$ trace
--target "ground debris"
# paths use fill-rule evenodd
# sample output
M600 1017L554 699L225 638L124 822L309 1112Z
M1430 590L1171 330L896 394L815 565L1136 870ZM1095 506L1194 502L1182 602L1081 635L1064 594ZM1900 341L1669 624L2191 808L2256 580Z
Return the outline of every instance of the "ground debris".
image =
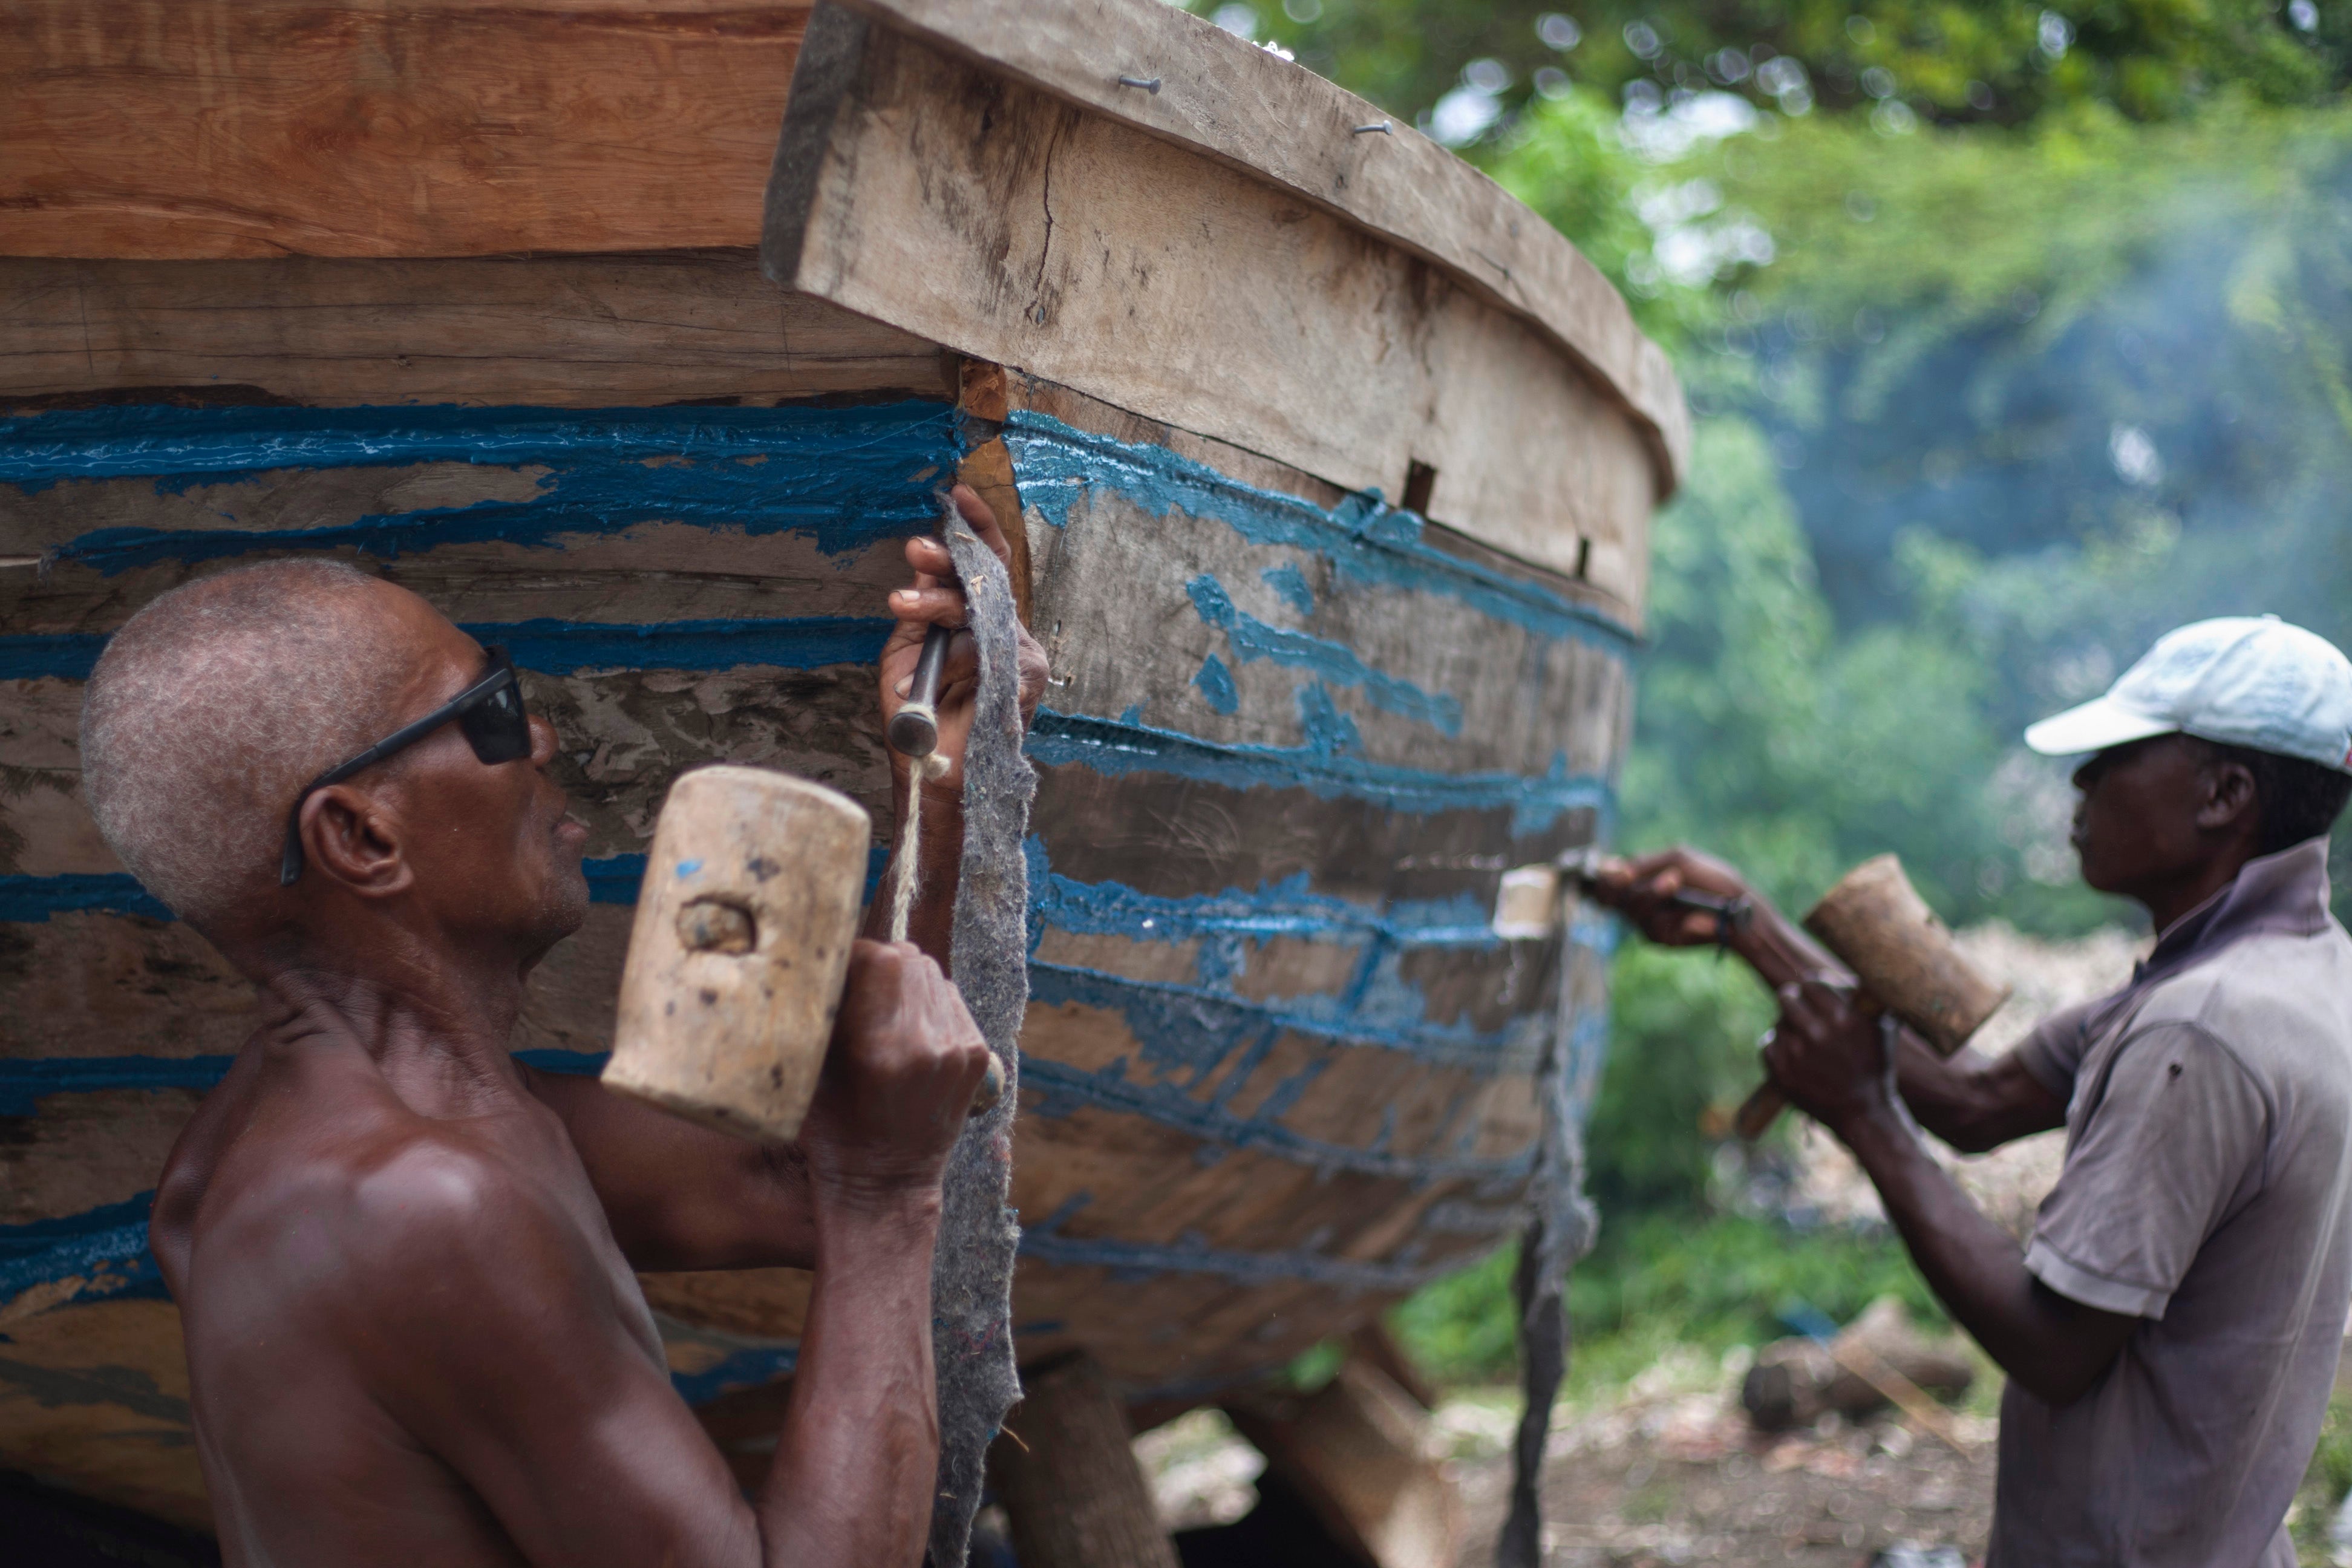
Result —
M1755 1432L1737 1402L1746 1358L1735 1355L1711 1370L1696 1353L1666 1359L1600 1408L1560 1413L1549 1450L1544 1561L1552 1568L1653 1568L1665 1564L1787 1565L1790 1568L1856 1568L1874 1554L1901 1545L1923 1554L1948 1546L1971 1563L1982 1552L1989 1529L1994 1474L1993 1421L1953 1415L1968 1452L1959 1455L1886 1415L1856 1425L1832 1412L1811 1427L1771 1435ZM1503 1458L1463 1454L1454 1461L1470 1525L1461 1568L1486 1568L1505 1503L1508 1468ZM1440 1427L1456 1431L1468 1426L1449 1405L1439 1412Z

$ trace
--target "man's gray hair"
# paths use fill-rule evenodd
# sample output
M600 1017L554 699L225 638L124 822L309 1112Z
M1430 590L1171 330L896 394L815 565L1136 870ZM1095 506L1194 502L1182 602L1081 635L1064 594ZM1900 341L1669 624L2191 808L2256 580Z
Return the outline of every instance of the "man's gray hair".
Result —
M395 626L366 604L374 579L345 564L320 560L285 560L226 572L172 590L136 613L110 640L88 684L79 724L83 789L105 840L146 889L184 920L211 926L275 882L287 814L303 784L378 740L408 674Z

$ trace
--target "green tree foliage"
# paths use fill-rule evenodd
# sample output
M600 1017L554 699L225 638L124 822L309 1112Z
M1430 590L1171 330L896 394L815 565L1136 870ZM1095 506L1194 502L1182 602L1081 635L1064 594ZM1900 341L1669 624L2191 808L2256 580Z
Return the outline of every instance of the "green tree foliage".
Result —
M2347 19L2333 8L2058 5L2065 51L2045 49L2042 6L1675 5L1576 11L1577 47L1546 54L1531 42L1541 7L1484 9L1382 0L1297 0L1274 30L1356 89L1408 110L1473 85L1496 115L1468 153L1587 251L1679 364L1698 421L1685 490L1657 520L1634 742L1621 781L1620 843L1641 849L1684 838L1733 858L1783 906L1801 909L1848 865L1892 848L1945 917L2063 934L2128 913L2079 887L2064 838L2065 766L2025 755L2015 738L2025 721L2095 693L2166 627L2204 616L2273 611L2352 644L2352 111L2337 105ZM1750 1314L1764 1282L1706 1237L1748 1221L1692 1219L1710 1197L1706 1121L1746 1091L1769 1003L1736 967L1628 944L1615 964L1612 1057L1589 1131L1592 1185L1608 1218L1573 1309L1585 1332L1671 1321L1703 1337L1733 1331L1707 1268L1728 1272ZM1509 1322L1497 1264L1433 1289L1406 1316L1456 1364L1494 1367ZM1802 58L1810 103L1759 85L1755 69L1774 54ZM2352 912L2352 830L2338 827L2338 912ZM1565 73L1521 101L1538 65Z
M2100 102L2138 120L2169 119L2232 87L2272 103L2318 103L2343 87L2352 68L2352 17L2335 3L2254 0L1602 0L1598 5L1556 0L1262 0L1261 5L1198 0L1195 6L1237 30L1295 50L1302 61L1399 113L1416 114L1461 85L1510 95L1574 80L1617 97L1718 90L1798 114L1901 103L1911 115L1948 122L2022 123L2054 107ZM1483 69L1458 76L1469 61L1493 62L1502 79Z

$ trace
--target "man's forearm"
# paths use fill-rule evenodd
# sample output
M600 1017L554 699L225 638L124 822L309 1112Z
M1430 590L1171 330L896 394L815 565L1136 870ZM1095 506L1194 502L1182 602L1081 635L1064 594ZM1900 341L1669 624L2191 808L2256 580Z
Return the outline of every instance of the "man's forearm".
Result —
M2065 1125L2066 1103L2043 1087L2011 1055L1992 1061L1968 1048L1948 1058L1940 1057L1907 1029L1899 1034L1895 1056L1900 1096L1923 1127L1961 1152L1982 1152L2018 1138Z
M899 1198L877 1200L847 1213L832 1206L819 1210L817 1269L787 1415L758 1505L766 1563L800 1568L841 1564L866 1568L913 1568L923 1557L937 1474L939 1433L930 1336L932 1263L940 1199L935 1187Z
M1921 1274L1954 1317L2011 1376L2046 1403L2063 1405L2080 1396L2115 1358L2129 1321L2076 1307L2041 1286L2028 1271L2017 1244L1977 1208L1888 1105L1834 1129L1873 1182Z
M1751 891L1748 896L1752 913L1747 924L1733 937L1732 951L1748 963L1769 988L1777 992L1781 986L1806 979L1852 980L1850 972L1813 938L1766 900Z
M1978 1153L2014 1139L2064 1125L2065 1106L2010 1058L1990 1063L1972 1051L1945 1059L1906 1028L1898 1033L1895 1057L1899 1092L1923 1127L1958 1150ZM1754 913L1732 948L1773 990L1811 978L1853 984L1852 973L1811 936L1764 900L1750 893Z

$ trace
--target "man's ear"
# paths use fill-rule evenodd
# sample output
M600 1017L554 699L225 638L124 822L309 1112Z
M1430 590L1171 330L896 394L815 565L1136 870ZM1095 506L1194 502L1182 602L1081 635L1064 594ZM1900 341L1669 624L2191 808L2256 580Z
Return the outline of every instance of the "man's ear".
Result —
M400 825L395 816L365 791L342 784L317 791L303 802L299 830L310 874L329 878L361 897L383 897L404 891L414 881L414 871L404 852Z
M2251 771L2242 762L2218 757L2203 770L2204 792L2197 814L2197 826L2207 832L2224 832L2239 828L2258 830L2259 800L2255 781Z

